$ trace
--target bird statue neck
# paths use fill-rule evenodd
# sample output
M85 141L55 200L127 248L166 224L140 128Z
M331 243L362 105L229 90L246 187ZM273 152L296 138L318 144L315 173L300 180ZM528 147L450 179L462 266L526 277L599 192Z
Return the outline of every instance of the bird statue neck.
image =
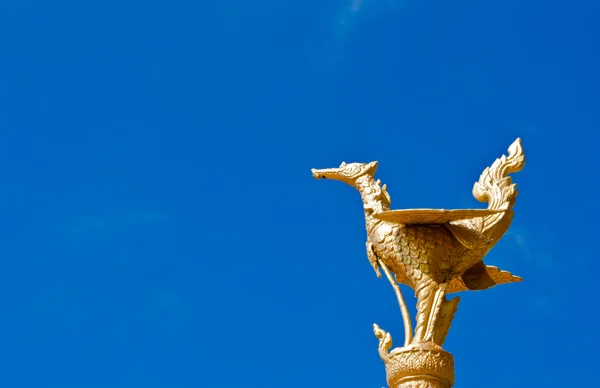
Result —
M375 213L390 210L391 199L387 191L386 185L381 186L380 180L375 180L372 176L367 174L359 178L355 183L356 189L360 192L364 209L367 232L370 232L375 225L381 222L372 216Z

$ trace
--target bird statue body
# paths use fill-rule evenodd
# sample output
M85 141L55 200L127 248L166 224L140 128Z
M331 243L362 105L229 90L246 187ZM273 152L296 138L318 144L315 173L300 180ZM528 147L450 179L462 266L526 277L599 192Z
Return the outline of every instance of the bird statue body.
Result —
M405 346L421 346L425 343L438 348L443 344L458 304L459 298L448 300L445 295L466 290L484 290L497 284L521 281L521 278L483 263L483 258L509 228L513 215L512 208L515 202L517 192L509 174L521 170L525 159L519 138L509 148L509 157L503 156L486 169L474 186L473 193L477 200L488 203L488 209L464 209L452 210L424 209L390 210L391 199L386 186L374 178L378 162L341 164L339 168L312 170L314 178L324 178L342 181L354 187L360 192L364 208L367 236L366 249L368 259L379 277L382 268L392 283L389 273L395 274L395 281L409 286L414 290L417 300L416 328L413 334L407 311L402 310L405 326ZM396 283L395 288L400 301L401 295Z

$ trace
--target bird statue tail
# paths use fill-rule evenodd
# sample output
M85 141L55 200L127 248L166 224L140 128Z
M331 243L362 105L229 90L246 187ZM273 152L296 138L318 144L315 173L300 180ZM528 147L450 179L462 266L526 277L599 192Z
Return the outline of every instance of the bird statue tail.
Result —
M493 164L485 169L481 175L479 181L474 184L473 190L473 194L476 199L481 202L488 202L488 209L497 210L507 210L507 212L499 213L485 217L481 230L483 234L491 236L492 229L497 229L498 224L504 219L508 221L507 228L512 218L512 211L510 211L515 203L518 192L509 174L521 171L525 162L525 158L520 138L517 138L508 149L508 157L502 154L501 158L495 160Z

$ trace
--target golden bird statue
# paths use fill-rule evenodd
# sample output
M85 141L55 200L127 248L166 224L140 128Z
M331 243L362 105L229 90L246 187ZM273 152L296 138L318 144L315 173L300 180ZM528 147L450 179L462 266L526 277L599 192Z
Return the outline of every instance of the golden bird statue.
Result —
M483 290L499 284L522 281L520 277L484 264L483 258L507 231L513 218L513 207L518 193L509 174L522 170L525 160L521 140L517 139L508 149L508 156L502 156L483 172L473 188L473 195L479 201L488 203L487 209L460 209L456 210L424 209L390 210L391 199L386 186L374 178L378 163L342 163L338 168L312 169L312 176L317 179L330 179L344 182L356 188L361 195L364 209L367 235L366 249L368 258L379 278L381 268L393 286L399 301L405 328L405 342L402 351L413 348L426 349L441 349L458 305L459 297L447 301L446 294L467 290ZM414 290L417 301L416 327L413 335L410 317L398 283L406 284ZM391 342L388 334L375 325L375 333L380 340L380 355L383 347L389 349Z

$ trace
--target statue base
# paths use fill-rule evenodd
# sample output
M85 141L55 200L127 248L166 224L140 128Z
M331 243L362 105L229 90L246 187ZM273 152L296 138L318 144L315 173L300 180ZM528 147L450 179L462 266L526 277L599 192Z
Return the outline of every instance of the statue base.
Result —
M385 363L387 379L388 384L390 388L449 388L453 386L454 382L454 363L453 356L449 353L440 348L432 348L429 346L417 346L413 345L406 348L397 348L392 351Z

